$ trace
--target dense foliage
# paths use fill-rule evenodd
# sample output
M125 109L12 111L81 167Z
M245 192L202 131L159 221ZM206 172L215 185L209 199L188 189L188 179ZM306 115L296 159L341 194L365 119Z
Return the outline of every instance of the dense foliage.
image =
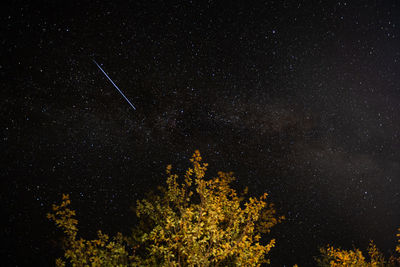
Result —
M270 240L264 244L260 243L261 235L268 233L273 226L280 222L283 218L276 215L273 204L266 202L267 194L262 195L259 199L250 197L245 203L243 196L239 196L229 185L234 180L233 173L219 172L216 178L206 179L205 175L208 165L203 163L199 151L195 151L190 161L193 167L188 169L182 178L172 173L170 164L166 170L167 176L166 187L159 187L160 194L149 194L148 198L137 201L135 211L140 220L140 224L134 228L132 236L126 237L120 234L111 239L106 235L99 231L97 240L86 240L78 237L78 222L75 218L75 211L69 208L70 200L68 195L64 195L61 205L53 205L53 212L48 214L48 218L54 221L59 228L63 229L66 236L64 247L64 259L56 259L57 266L64 266L66 261L75 266L215 266L257 266L267 262L266 256L275 244L275 239Z
M98 230L98 238L94 240L87 240L77 237L78 231L77 226L78 222L75 218L75 211L69 208L70 200L68 195L63 195L61 205L53 205L53 213L48 213L47 217L55 222L57 226L63 230L65 235L64 242L64 258L74 266L126 266L129 259L126 247L123 243L123 236L120 234L110 240L109 236ZM65 266L65 261L61 259L56 259L56 266Z
M377 248L373 241L371 241L367 250L369 259L367 259L359 249L350 250L346 250L335 248L329 245L324 248L320 248L321 255L316 259L319 266L323 267L324 266L339 267L337 266L360 267L367 267L400 266L400 257L391 256L387 261ZM400 254L400 227L396 236L399 238L396 248L396 252Z

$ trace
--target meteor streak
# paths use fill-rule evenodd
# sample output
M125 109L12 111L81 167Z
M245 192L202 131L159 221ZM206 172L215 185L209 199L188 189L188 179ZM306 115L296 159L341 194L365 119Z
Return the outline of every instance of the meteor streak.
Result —
M135 107L124 94L112 80L107 74L94 59L93 61L102 72L108 79L112 84L119 92L129 104L135 111L136 109Z

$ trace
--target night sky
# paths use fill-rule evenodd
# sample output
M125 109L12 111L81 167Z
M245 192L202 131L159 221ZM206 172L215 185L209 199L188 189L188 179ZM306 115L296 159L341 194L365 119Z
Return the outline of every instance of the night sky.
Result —
M135 219L129 207L148 191L165 182L164 169L170 163L178 173L190 166L188 160L195 149L199 149L205 161L210 164L209 176L219 171L234 171L237 181L232 185L241 192L248 185L250 195L257 196L268 192L279 213L286 216L286 220L271 232L278 242L270 255L273 266L297 264L311 266L319 247L328 243L348 249L354 246L364 249L371 238L387 256L395 246L395 234L400 222L400 1L260 1L256 3L229 1L146 1L14 1L1 8L1 51L0 74L2 85L0 100L1 142L1 209L3 225L1 229L1 257L3 266L51 265L62 252L57 246L61 233L45 216L52 204L60 201L62 193L68 193L77 212L82 236L91 239L99 228L111 234L121 231L127 234ZM96 60L135 106L134 111L91 60Z

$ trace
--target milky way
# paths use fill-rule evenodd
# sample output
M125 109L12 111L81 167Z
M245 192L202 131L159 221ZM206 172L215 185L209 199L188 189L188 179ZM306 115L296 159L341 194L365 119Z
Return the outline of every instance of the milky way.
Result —
M70 193L73 206L77 210L82 234L90 237L98 228L110 233L118 231L128 233L132 217L129 207L146 192L164 182L164 167L171 162L178 172L184 170L194 149L199 149L213 174L218 170L235 172L237 179L233 186L241 191L246 185L253 196L268 192L280 213L286 216L287 220L273 230L278 243L270 257L276 265L311 265L319 247L328 243L347 248L365 248L372 238L385 254L395 247L395 233L400 224L400 25L400 7L397 1L359 4L343 1L313 3L293 1L266 1L262 4L223 4L217 0L198 5L189 0L177 5L147 1L127 1L121 4L80 1L75 3L8 4L1 19L3 53L0 70L3 86L1 94L2 208L8 219L1 233L8 246L1 254L13 265L49 265L60 252L55 245L60 234L44 216L63 193ZM102 63L135 106L128 106L95 67L92 58Z

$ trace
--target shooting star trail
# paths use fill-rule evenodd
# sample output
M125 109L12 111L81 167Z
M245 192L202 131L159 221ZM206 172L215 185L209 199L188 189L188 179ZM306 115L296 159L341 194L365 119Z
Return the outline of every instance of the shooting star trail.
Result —
M135 111L136 109L135 107L124 94L112 80L107 74L94 59L93 61L102 72L108 79L112 84L119 92L129 104Z

